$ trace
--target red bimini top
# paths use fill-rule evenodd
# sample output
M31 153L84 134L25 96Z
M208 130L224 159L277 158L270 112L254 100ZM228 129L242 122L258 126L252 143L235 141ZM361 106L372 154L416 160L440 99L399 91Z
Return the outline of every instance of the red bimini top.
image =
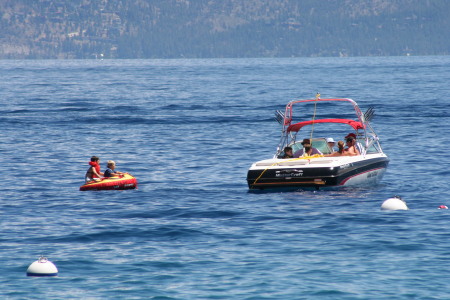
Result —
M356 130L360 129L364 129L364 127L362 123L361 122L349 119L318 119L320 120L316 120L304 121L290 125L287 130L287 132L297 132L303 127L307 125L310 125L318 123L338 123L347 124L349 125Z

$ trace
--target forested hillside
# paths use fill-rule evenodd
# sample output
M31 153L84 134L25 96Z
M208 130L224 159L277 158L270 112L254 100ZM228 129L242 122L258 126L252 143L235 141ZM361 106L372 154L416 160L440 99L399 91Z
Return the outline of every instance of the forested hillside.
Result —
M326 56L432 55L450 55L450 24L448 16L450 9L450 0L141 0L0 0L0 58L162 58L257 57Z

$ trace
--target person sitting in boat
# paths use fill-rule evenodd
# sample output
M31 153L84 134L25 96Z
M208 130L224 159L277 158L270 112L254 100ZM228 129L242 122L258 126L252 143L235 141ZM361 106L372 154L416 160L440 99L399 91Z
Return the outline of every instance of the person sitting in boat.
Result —
M335 151L335 149L334 148L336 143L335 142L333 138L327 138L326 140L328 145L331 150L331 153L334 153Z
M336 151L330 154L324 156L333 157L338 156L342 156L346 155L345 152L345 148L344 150L345 144L343 141L338 141L338 151Z
M94 180L100 180L103 174L100 170L100 164L99 166L100 158L96 156L92 156L89 163L90 166L86 173L85 177L85 181L88 182Z
M293 151L292 153L293 149L291 147L287 146L286 148L285 146L283 153L284 151L284 156L283 154L282 159L286 159L293 158Z
M321 155L323 155L322 152L317 149L312 147L310 139L304 139L301 144L305 147L299 150L294 153L294 158L296 158L308 156L312 156L316 154Z
M358 153L362 153L363 151L363 147L357 140L355 133L349 133L346 137L345 135L345 140L347 140L349 138L353 138L356 142L355 147L356 145L356 149L360 152Z
M115 171L115 165L116 165L114 161L110 160L108 160L107 164L107 168L104 173L104 177L106 178L118 176L123 175L125 174L121 172Z
M350 136L347 138L346 139L346 144L347 146L344 151L345 155L353 156L360 155L361 153L358 148L357 145L356 139L354 137Z

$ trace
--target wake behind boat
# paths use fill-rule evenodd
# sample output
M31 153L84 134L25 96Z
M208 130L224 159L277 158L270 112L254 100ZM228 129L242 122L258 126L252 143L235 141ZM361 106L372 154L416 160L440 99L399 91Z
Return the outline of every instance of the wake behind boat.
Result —
M328 187L371 185L377 184L382 178L390 160L383 151L378 138L370 123L374 113L374 108L370 108L363 114L354 100L346 98L340 99L320 99L318 94L317 99L303 100L295 100L288 103L284 113L277 111L276 116L282 127L282 133L279 145L273 158L260 161L253 163L248 171L247 180L250 189L294 188L313 188L318 189ZM331 154L332 150L327 143L326 137L347 137L350 129L355 138L361 155L349 156L326 156ZM296 158L282 159L285 147L288 146L292 148L294 153L304 148L302 142L303 138L308 138L314 148L318 149L323 155L304 156ZM301 118L294 121L294 113L296 118L299 111ZM297 137L300 131L302 136Z

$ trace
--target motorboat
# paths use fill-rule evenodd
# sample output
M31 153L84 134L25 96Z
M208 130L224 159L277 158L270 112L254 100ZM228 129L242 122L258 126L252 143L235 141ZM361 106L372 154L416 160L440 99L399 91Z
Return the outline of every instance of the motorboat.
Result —
M286 106L285 111L278 111L274 114L282 127L281 136L276 152L272 158L259 161L252 164L248 171L247 178L248 185L250 190L257 190L287 188L301 189L306 188L321 189L348 186L378 185L388 167L389 159L382 149L378 137L370 123L374 115L374 108L370 106L364 114L355 101L347 98L335 99L321 99L319 94L315 99L297 100L290 101ZM342 140L352 135L357 142L353 145L359 149L358 153L350 153L345 151L333 154L333 150L327 142L327 138ZM312 147L318 150L318 154L308 156L305 152L301 157L283 158L285 146L291 147L294 153L302 152L304 138L308 139Z
M106 177L95 180L90 181L80 187L79 191L87 191L92 190L96 191L101 190L118 190L137 189L137 179L129 173L124 173L123 175L111 177Z

